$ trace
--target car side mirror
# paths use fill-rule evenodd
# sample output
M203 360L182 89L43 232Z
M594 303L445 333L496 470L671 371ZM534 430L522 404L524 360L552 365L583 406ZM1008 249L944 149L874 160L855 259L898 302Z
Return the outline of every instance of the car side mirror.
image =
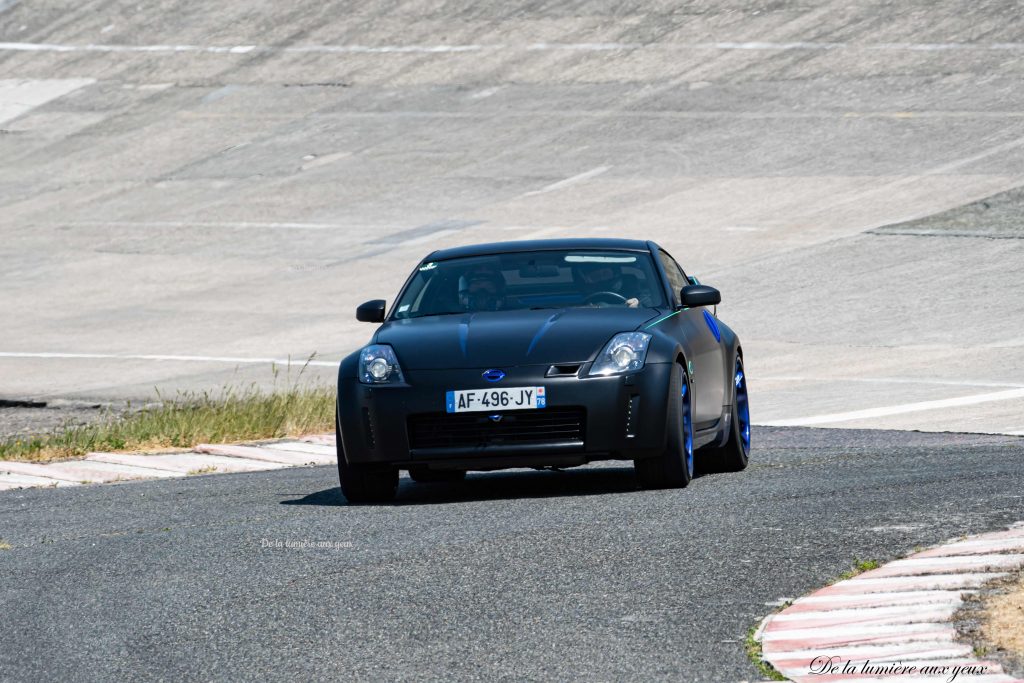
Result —
M721 293L716 289L706 285L689 285L682 288L680 292L680 299L683 306L691 308L706 306L713 306L721 303Z
M386 300L371 300L358 306L356 312L357 321L378 323L383 321L385 317L385 310Z

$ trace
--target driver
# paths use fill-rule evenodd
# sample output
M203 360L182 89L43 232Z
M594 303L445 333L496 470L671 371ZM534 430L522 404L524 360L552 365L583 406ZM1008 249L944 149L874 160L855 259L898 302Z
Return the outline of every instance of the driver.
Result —
M580 269L581 281L586 296L591 297L601 292L610 292L621 295L625 300L627 306L634 308L639 305L639 300L627 293L621 268L617 264L595 262L581 264Z
M459 278L459 302L463 309L470 311L497 311L505 306L505 281L500 272L490 266L484 265L479 265L472 268Z

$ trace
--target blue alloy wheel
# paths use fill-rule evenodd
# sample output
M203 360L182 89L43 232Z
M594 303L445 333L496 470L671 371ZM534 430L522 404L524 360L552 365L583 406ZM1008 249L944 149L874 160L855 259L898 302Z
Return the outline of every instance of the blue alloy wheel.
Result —
M735 384L736 416L738 423L741 445L745 456L749 455L751 442L751 433L748 398L744 371L742 361L738 358L736 364L734 379Z
M681 402L683 438L685 450L686 464L687 470L690 478L692 478L694 471L694 461L691 408L691 404L687 378L685 376L681 391Z

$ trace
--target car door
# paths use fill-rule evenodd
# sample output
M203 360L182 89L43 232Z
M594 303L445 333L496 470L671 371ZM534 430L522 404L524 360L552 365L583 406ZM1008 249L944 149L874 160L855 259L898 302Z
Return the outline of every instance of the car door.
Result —
M705 307L684 310L666 321L674 323L668 329L677 337L688 352L693 393L694 426L698 429L709 426L720 419L725 398L724 358L716 319L712 311ZM659 249L659 256L672 290L675 305L679 305L680 290L690 283L682 269L667 252Z

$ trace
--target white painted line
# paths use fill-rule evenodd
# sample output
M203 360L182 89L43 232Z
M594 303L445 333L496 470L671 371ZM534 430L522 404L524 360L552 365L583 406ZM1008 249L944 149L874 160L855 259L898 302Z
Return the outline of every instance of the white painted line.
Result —
M608 166L600 166L551 184L540 189L522 194L523 197L537 195L552 192L584 181L600 175L608 171L612 167Z
M1024 551L1024 536L1019 537L1001 538L988 538L957 542L928 550L915 554L914 558L922 558L961 555L997 553L1013 550Z
M95 79L54 79L38 80L16 79L2 79L0 83L0 124L18 117L41 105L65 95L80 88L94 83Z
M1024 383L995 382L983 380L944 380L890 377L856 377L818 376L750 376L748 380L765 381L802 382L863 383L925 385L948 386L1007 388L1024 388Z
M278 47L249 45L223 46L206 46L187 44L165 44L143 45L111 44L72 44L1 42L0 51L78 53L82 52L105 53L171 53L248 54L253 52L292 53L304 54L311 53L336 54L340 53L369 54L400 53L454 53L504 49L502 45L485 46L481 45L441 45L375 46L353 45L319 45Z
M876 622L880 620L892 620L887 623L940 622L945 621L959 606L958 601L946 604L924 607L919 604L869 607L863 608L835 608L816 611L786 612L774 616L770 625L794 629L806 627L794 625L804 622L816 622L830 619L834 622L848 623L853 622Z
M789 641L828 642L843 643L857 641L869 642L874 641L895 642L926 638L931 641L954 640L956 633L952 626L934 623L921 624L857 625L842 625L816 628L811 630L800 629L771 630L767 627L762 635L762 641L767 644L776 641Z
M844 581L822 589L814 594L818 596L847 595L855 594L867 596L879 593L898 592L918 590L931 590L975 588L991 580L1005 576L1005 573L977 573L933 574L877 578L866 578L858 577L857 581Z
M298 366L337 367L340 361L307 361L296 359L230 357L214 356L157 355L153 354L110 354L88 353L34 352L0 352L0 358L61 359L106 360L135 360L158 361L202 362L213 363L248 364L270 364L290 366Z
M301 170L305 171L322 166L328 165L343 159L350 157L352 153L348 151L342 151L320 156L315 156L311 159L309 159L301 166Z
M497 86L493 87L487 88L473 93L468 96L469 99L475 99L473 100L488 98L495 94L499 91L502 90L503 86Z
M225 221L211 222L184 221L89 221L51 222L46 225L63 226L133 227L138 228L174 228L235 229L336 230L350 229L354 226L349 225L330 223L282 222Z
M394 46L330 45L291 46L280 48L280 52L291 53L326 53L330 54L343 53L368 54L387 54L391 53L404 54L419 54L423 53L432 54L458 53L500 50L504 49L505 45L488 45L466 44L464 45L416 45ZM260 47L258 51L276 51L271 47Z
M828 595L812 594L795 600L789 608L805 605L818 605L824 603L839 605L862 603L867 600L874 602L884 602L888 604L902 604L906 602L923 603L932 601L941 602L954 602L960 600L962 594L974 591L954 589L952 590L917 590L886 592L880 592L868 594L838 595Z
M795 601L785 611L790 614L809 612L816 612L828 609L850 609L886 606L910 605L926 607L937 605L960 605L964 596L976 593L974 590L962 589L960 590L928 590L883 592L863 594L814 595L804 597Z
M945 574L961 571L970 571L975 572L1002 569L1013 569L1019 566L1024 566L1024 554L1013 553L982 555L961 555L920 557L916 555L906 559L894 561L864 574L862 579L854 579L850 581L855 584L857 580L902 576L912 576L924 574Z
M11 42L0 42L0 51L76 53L136 53L169 54L195 53L236 55L254 53L335 54L449 54L503 51L582 52L601 52L631 50L696 51L712 50L739 51L810 51L857 50L898 52L943 51L1024 51L1024 43L972 43L962 42L940 43L875 43L871 44L803 41L781 42L752 41L742 42L721 41L690 43L555 43L542 42L519 45L488 44L426 45L322 45L263 46L255 45L211 46L184 44L129 45L125 44L74 44Z
M955 398L912 403L839 413L835 413L798 418L767 421L756 423L765 426L807 426L874 418L923 411L972 405L983 403L1024 398L1024 388Z
M940 624L950 619L961 605L954 605L923 608L919 605L912 605L898 613L892 612L880 614L889 608L875 607L858 610L837 610L815 613L778 615L769 625L765 632L773 632L784 629L803 632L812 635L819 629L826 626L830 627L842 625L863 627L866 631L878 626L921 624Z
M868 659L879 662L904 660L910 658L949 658L971 656L972 648L964 644L960 644L944 642L938 643L919 642L894 645L872 645L829 648L829 654L846 660L861 661ZM785 651L772 655L768 660L773 661L777 658L787 661L802 660L807 664L812 659L821 654L821 649L817 648Z

